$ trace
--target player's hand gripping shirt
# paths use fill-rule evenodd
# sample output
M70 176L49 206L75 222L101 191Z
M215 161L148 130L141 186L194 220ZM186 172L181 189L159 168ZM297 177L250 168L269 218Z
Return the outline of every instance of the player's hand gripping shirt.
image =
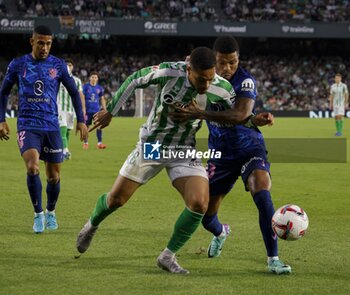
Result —
M5 117L5 108L8 95L13 85L17 82L18 88L19 104L17 126L18 131L25 129L30 130L53 131L59 130L57 102L57 95L61 81L71 95L74 107L76 111L78 122L84 122L80 98L73 78L68 72L67 67L64 61L51 55L43 60L35 60L30 53L17 59L15 59L10 63L0 91L0 122L4 121Z
M215 77L206 93L201 95L192 87L187 77L186 64L183 62L175 62L173 63L162 63L158 66L153 66L142 69L134 73L126 79L114 96L112 100L107 107L108 111L116 115L123 104L133 93L136 88L145 88L151 85L158 85L158 90L156 94L151 112L146 123L141 127L140 134L140 140L142 143L159 141L163 148L170 147L182 149L181 147L186 146L195 147L195 134L201 126L201 120L192 120L184 122L173 121L168 112L172 111L174 106L181 107L185 107L195 100L201 109L208 109L211 104L220 104L227 108L231 107L235 96L234 90L229 82L216 74Z
M235 125L221 124L214 122L208 122L207 123L210 132L209 139L209 148L222 152L222 158L231 159L239 158L250 149L254 149L258 146L263 146L265 149L264 139L258 128L248 128L242 125ZM236 100L240 98L249 98L255 101L257 95L256 82L252 75L247 71L240 67L239 66L236 72L230 81L236 94ZM219 104L220 105L213 105L209 108L213 111L217 111L224 110L227 106Z

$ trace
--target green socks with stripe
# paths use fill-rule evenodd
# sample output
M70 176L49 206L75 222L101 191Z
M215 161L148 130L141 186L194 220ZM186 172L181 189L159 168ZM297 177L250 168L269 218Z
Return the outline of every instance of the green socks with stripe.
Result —
M95 208L90 218L91 223L93 226L97 226L109 215L117 209L118 208L109 208L107 204L107 193L101 195L98 200Z
M336 120L335 122L336 126L336 130L338 134L339 133L342 134L343 128L343 120Z
M68 147L67 131L67 127L63 126L64 127L60 127L60 132L63 144L63 147L66 148Z
M170 240L167 247L171 252L175 253L190 239L192 235L201 223L204 214L194 212L187 208L182 212L176 222L174 227L174 231Z

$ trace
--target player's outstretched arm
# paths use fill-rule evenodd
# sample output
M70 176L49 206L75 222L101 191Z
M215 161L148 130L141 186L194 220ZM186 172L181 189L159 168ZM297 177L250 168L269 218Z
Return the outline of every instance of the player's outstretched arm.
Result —
M232 109L217 112L213 111L208 111L200 109L196 102L193 101L188 107L184 108L175 108L174 112L170 113L170 116L175 120L184 121L188 120L199 119L213 121L221 123L232 124L244 124L248 127L271 125L273 125L274 121L274 116L270 113L262 113L255 116L251 115L252 110L254 101L248 98L240 98L236 103L235 107Z
M105 110L102 110L94 114L93 118L94 126L89 129L89 133L97 128L102 129L108 126L110 123L113 117L113 116L109 111Z
M10 130L8 124L5 122L1 122L0 125L0 139L3 140L8 140L9 138Z
M233 124L245 124L249 119L251 115L254 104L253 100L249 98L241 98L236 101L233 108L221 111L212 111L202 110L194 100L188 107L184 108L175 108L175 111L171 115L172 119L183 121L197 119L213 121L220 123Z
M89 136L88 131L89 133L87 126L86 127L85 123L77 122L76 129L76 135L79 131L80 135L80 140L83 141L87 141L88 139L88 134Z

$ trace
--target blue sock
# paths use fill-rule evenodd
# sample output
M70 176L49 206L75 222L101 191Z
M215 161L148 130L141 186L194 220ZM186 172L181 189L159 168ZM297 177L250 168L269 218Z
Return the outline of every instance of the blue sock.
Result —
M223 227L223 226L218 219L218 218L217 214L213 215L210 215L212 216L205 215L202 220L202 224L204 228L212 233L216 236L218 236L222 233Z
M37 175L27 175L27 185L29 193L34 209L35 213L39 213L43 211L42 206L42 186L39 174L35 174Z
M271 257L272 256L278 256L278 252L277 237L273 231L271 221L274 213L274 209L273 204L271 198L270 192L266 190L263 190L256 193L253 197L255 203L259 211L259 221L260 227L265 245L267 252L267 256Z
M96 132L98 143L101 143L102 141L102 130L98 129L97 128Z
M55 210L56 202L57 202L60 191L60 181L59 181L56 183L47 182L46 193L47 191L47 209L48 211L52 211Z

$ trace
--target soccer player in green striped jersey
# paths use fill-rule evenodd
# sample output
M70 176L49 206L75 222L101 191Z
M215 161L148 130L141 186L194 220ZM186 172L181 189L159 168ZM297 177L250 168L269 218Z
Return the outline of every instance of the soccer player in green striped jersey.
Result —
M83 254L88 248L100 224L107 216L121 207L128 201L139 187L147 182L165 168L173 185L181 195L185 203L185 207L176 221L172 235L166 247L157 258L157 264L160 268L173 273L186 274L190 272L178 264L175 255L180 249L191 237L200 224L208 205L209 191L207 174L199 158L169 158L170 150L179 151L195 149L195 134L201 126L201 120L178 121L171 118L171 112L178 107L187 107L194 99L201 108L206 109L209 105L218 103L228 106L232 106L235 95L233 88L229 82L215 74L215 55L211 49L204 47L198 47L192 51L189 64L182 62L172 62L162 63L158 66L152 66L137 71L126 79L114 96L107 109L94 114L94 128L103 128L108 126L113 116L117 114L122 105L132 94L136 88L144 88L150 85L158 85L158 92L154 100L154 105L146 123L141 127L139 141L135 150L131 152L121 169L117 178L110 191L101 195L88 221L80 231L77 238L77 250ZM245 123L249 118L237 116L237 123Z
M60 132L61 134L63 145L63 155L65 160L71 160L71 154L69 150L69 138L71 130L74 128L74 115L75 115L73 106L71 98L66 88L61 84L59 90L57 100L59 119ZM84 116L86 115L85 106L85 99L82 90L82 83L80 79L72 74L74 66L72 60L68 59L67 58L66 62L68 69L69 74L73 76L76 85L79 92L80 98L81 99Z
M349 105L349 97L348 88L346 84L342 82L342 78L341 74L337 73L335 76L335 83L331 85L330 92L330 110L333 110L336 126L336 131L335 136L342 136L343 128L343 118L345 114L345 109L347 109Z

